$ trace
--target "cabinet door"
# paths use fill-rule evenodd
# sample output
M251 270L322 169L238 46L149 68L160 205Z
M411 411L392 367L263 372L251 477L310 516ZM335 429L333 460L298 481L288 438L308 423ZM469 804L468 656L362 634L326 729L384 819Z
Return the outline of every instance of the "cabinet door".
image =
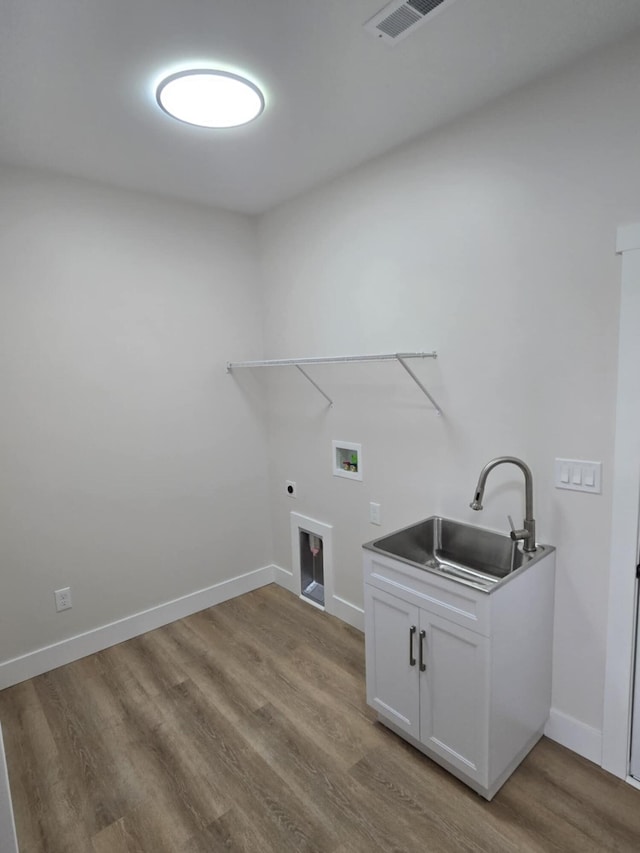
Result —
M420 610L420 637L423 663L426 667L420 676L420 741L453 765L482 784L486 784L488 767L489 657L489 643L488 639L443 618Z
M366 584L365 589L365 635L367 703L402 730L415 737L419 738L419 672L417 663L419 612L418 607Z

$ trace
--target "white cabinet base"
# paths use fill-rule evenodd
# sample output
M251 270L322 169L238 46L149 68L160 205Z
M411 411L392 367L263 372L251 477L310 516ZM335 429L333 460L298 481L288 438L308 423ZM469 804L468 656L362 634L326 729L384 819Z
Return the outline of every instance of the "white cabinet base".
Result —
M365 590L365 637L368 704L375 709L381 722L485 798L491 799L542 735L550 711L555 568L555 551L549 547L546 554L528 568L485 593L394 559L367 551L364 556Z
M519 765L543 736L543 730L536 733L506 767L498 778L488 788L478 782L471 776L467 774L415 738L409 735L382 715L378 713L378 721L393 732L461 781L485 799L490 801Z

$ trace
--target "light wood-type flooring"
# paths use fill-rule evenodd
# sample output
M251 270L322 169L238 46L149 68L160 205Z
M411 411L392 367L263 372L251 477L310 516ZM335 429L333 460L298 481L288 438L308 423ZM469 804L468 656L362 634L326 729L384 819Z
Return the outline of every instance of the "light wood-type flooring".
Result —
M640 851L640 792L547 739L543 739L489 804L379 724L365 702L363 635L273 584L1 692L0 707L21 853L195 853L223 851L350 853L449 851Z

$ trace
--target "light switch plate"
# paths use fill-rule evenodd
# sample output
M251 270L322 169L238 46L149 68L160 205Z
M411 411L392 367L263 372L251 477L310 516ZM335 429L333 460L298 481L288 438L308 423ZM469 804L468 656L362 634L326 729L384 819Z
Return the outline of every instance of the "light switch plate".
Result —
M601 462L569 459L555 458L555 484L556 488L601 494Z

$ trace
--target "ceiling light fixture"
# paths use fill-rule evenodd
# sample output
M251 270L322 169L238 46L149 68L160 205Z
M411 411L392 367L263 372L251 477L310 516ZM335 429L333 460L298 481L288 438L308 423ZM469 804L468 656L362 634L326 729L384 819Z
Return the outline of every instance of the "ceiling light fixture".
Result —
M226 71L201 69L177 72L163 79L156 89L156 98L159 105L167 114L176 119L189 124L209 128L221 128L234 127L248 123L256 118L262 113L265 103L263 94L256 85L244 78Z

